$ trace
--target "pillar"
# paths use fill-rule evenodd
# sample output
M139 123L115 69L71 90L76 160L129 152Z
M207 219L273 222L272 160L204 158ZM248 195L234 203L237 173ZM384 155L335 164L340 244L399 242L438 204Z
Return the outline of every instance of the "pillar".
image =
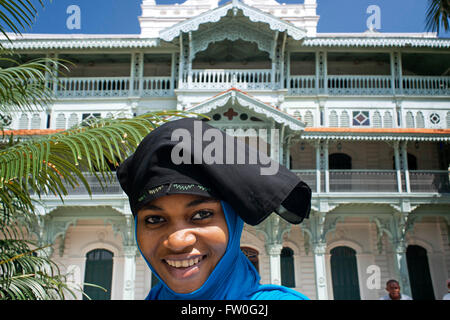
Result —
M394 248L395 252L395 266L398 279L401 289L401 293L405 294L412 297L408 271L406 255L406 245L402 240L396 243Z
M316 192L319 193L321 192L321 148L320 141L316 141L315 145L316 157Z
M290 231L291 225L276 214L273 214L260 224L256 226L257 232L262 232L266 239L266 246L265 244L266 251L269 257L270 277L270 283L280 285L281 283L281 265L280 256L283 246L282 246L284 234Z
M330 192L329 165L329 158L328 141L325 141L324 145L323 154L323 167L325 174L324 181L325 179L325 192L328 193Z
M319 300L328 300L327 276L326 275L326 261L325 257L326 251L326 242L318 242L313 244L314 262L315 273L316 291L316 298Z
M410 180L408 166L407 147L407 142L405 141L400 144L401 150L401 155L403 166L403 167L405 178L406 192L410 193L411 192L410 187Z
M273 284L277 285L281 285L281 267L280 256L282 249L282 245L280 244L270 244L266 245L266 250L269 256L270 276L270 283Z
M396 141L394 143L394 153L395 165L397 181L397 186L398 192L402 192L402 184L401 169L400 160L399 143L400 142Z
M128 246L124 246L123 250L124 252L124 266L123 270L124 274L123 279L124 283L123 288L123 300L134 300L135 286L136 262L135 256L136 258L137 247L133 245Z

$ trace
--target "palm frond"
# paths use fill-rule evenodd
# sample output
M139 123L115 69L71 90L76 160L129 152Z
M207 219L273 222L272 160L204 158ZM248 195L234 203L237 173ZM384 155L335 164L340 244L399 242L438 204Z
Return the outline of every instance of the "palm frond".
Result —
M69 130L21 142L13 146L0 151L0 198L5 208L10 208L14 199L20 199L21 204L29 210L33 207L30 192L36 195L47 194L58 195L62 200L64 195L67 195L70 188L77 188L83 186L91 195L90 186L86 179L86 174L93 175L103 184L112 181L113 175L108 163L116 165L132 152L147 133L167 120L169 116L183 116L183 113L175 111L163 111L147 114L129 119L100 119L88 125L84 124Z
M0 0L0 31L8 40L7 29L8 26L14 34L20 34L25 29L31 28L32 24L33 24L38 12L36 7L31 0ZM38 0L38 4L42 7L44 7L44 0Z
M63 64L68 62L55 59L45 58L40 58L21 64L12 58L0 56L0 63L7 63L13 66L5 68L0 68L0 112L4 113L8 113L16 111L31 111L38 110L49 103L53 100L53 83L56 79L55 75L57 70L67 70L67 67Z
M450 0L429 0L429 4L426 15L426 30L436 32L439 34L441 30L441 25L445 31L449 31L450 7Z

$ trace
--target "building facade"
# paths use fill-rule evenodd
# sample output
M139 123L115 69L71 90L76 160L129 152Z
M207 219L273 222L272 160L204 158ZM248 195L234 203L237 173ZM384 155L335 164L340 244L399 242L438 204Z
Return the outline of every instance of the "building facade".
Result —
M189 0L179 5L157 5L154 0L142 0L141 35L88 35L26 34L3 46L15 49L24 60L45 56L65 59L75 63L68 71L60 72L58 82L52 85L57 100L40 113L16 113L10 126L18 135L38 135L57 129L66 129L92 117L131 116L155 110L186 110L210 115L210 124L237 135L265 139L271 156L300 176L313 190L311 216L300 225L289 225L274 214L259 226L245 226L241 242L243 250L257 267L263 283L285 284L314 299L377 299L385 294L385 282L392 278L399 280L403 292L417 299L440 299L447 291L446 281L450 276L450 146L450 39L437 38L434 34L386 34L371 30L356 34L317 34L319 0L306 0L300 4L280 4L272 0L235 0L219 5L217 0ZM62 270L71 274L70 281L98 283L110 290L105 294L92 292L93 298L116 299L144 299L152 285L152 276L134 243L133 221L127 198L117 182L108 186L105 193L92 177L92 198L81 188L72 190L63 203L55 197L43 197L39 209L43 220L37 231L43 242L54 243L51 254ZM278 134L260 135L261 129L276 129Z

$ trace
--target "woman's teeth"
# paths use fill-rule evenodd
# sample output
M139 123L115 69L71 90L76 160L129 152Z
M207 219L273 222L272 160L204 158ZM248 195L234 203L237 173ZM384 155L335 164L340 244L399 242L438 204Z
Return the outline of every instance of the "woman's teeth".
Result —
M196 264L203 259L199 257L194 259L180 260L165 260L167 264L168 264L173 267L179 268L182 267L188 267L192 266Z

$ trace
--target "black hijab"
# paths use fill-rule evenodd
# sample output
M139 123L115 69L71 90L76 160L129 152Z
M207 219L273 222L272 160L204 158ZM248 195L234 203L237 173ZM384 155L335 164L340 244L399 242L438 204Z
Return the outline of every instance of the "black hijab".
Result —
M155 129L144 138L134 153L119 166L117 174L121 187L128 196L133 216L144 205L161 196L177 193L186 193L214 197L230 204L246 223L256 226L274 211L290 223L297 224L308 218L311 206L311 189L297 175L260 152L237 139L203 121L185 118L166 123ZM261 159L255 163L249 159ZM276 173L268 168L277 168Z

